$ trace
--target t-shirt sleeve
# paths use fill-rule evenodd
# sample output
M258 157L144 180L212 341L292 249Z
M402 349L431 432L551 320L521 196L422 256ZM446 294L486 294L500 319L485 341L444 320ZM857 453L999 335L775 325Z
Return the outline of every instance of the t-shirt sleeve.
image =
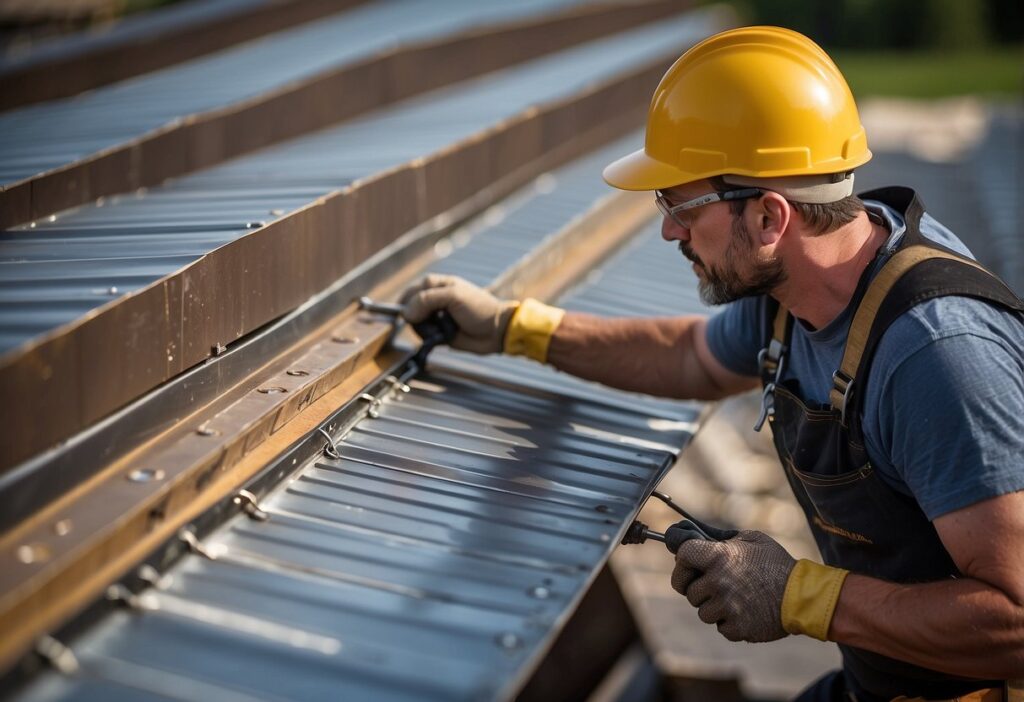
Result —
M900 474L929 520L989 498L1024 489L1024 369L1019 350L1009 349L1004 341L961 333L933 340L908 355L892 372L882 387L877 420L882 453L890 459L894 470Z
M726 305L722 311L709 319L707 330L707 340L710 351L725 368L737 374L756 377L759 371L756 357L762 346L762 330L765 301L763 297L744 298Z

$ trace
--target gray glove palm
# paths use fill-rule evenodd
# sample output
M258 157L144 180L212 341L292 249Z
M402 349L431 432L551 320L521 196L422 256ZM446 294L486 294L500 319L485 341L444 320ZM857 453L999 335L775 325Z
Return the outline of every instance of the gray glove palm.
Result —
M676 553L676 565L672 575L672 587L698 609L698 615L705 623L716 624L720 633L731 641L767 642L788 636L781 622L781 607L787 581L796 561L781 545L763 532L743 531L725 541L690 539L683 543Z
M437 310L447 310L458 326L459 331L452 343L452 348L484 354L502 352L505 333L509 322L517 306L517 302L500 300L489 292L459 277L435 274L429 274L406 290L402 297L404 319L414 324L424 320Z

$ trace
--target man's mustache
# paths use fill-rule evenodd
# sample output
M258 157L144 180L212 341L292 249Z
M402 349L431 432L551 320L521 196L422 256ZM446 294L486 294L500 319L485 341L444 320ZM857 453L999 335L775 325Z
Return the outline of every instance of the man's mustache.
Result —
M705 267L699 256L697 256L690 246L684 242L680 241L678 245L679 249L683 256L693 263L694 263L702 267Z

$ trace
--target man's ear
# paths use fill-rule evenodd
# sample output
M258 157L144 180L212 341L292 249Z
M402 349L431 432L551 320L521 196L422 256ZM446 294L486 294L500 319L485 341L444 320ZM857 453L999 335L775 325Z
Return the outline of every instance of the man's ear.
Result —
M756 202L758 207L752 209L756 214L756 221L752 230L761 245L777 245L788 228L793 214L792 209L783 196L772 191L766 191Z

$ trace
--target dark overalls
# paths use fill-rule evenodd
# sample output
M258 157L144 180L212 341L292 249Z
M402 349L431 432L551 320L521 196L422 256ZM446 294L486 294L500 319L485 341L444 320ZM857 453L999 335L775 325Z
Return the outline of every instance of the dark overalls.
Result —
M858 301L841 367L836 371L829 405L806 404L789 381L781 380L794 318L770 299L765 321L766 344L760 358L765 404L777 451L792 488L806 516L825 563L857 573L899 583L928 582L961 576L930 522L915 500L891 489L875 471L862 443L862 405L872 357L883 332L898 316L920 302L944 295L972 296L1020 312L1024 305L1004 283L975 263L922 237L919 227L923 206L912 190L904 188L887 188L864 193L862 198L881 201L902 214L907 229L898 248L872 279L869 266L859 283L854 299ZM850 646L840 645L848 685L861 702L903 696L948 699L983 687L1000 687L1002 682L961 678L924 668Z

